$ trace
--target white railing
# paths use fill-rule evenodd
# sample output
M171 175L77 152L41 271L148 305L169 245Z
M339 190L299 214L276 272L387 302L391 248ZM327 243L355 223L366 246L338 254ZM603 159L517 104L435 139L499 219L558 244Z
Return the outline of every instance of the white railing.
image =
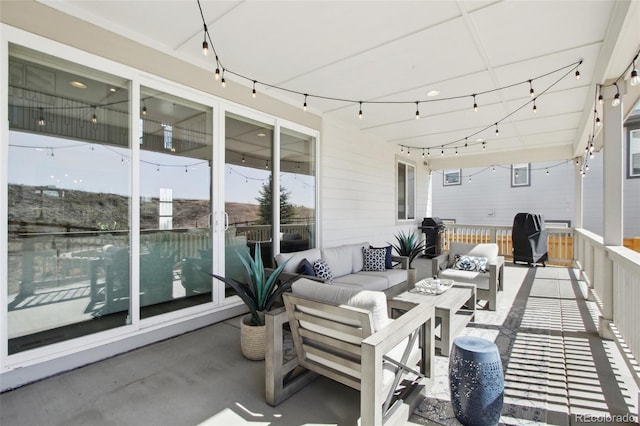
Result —
M630 367L634 374L636 380L640 385L640 369L636 361L640 359L640 287L640 253L622 246L605 246L601 237L583 229L577 229L575 233L576 257L576 262L598 303L601 313L600 333L605 336L611 334L623 350Z
M480 243L496 243L499 247L499 254L507 259L513 259L512 248L512 227L505 225L473 225L457 224L446 224L446 228L444 232L444 249L447 250L449 242ZM548 257L551 264L571 266L573 259L573 229L569 228L551 228L546 228L548 236Z

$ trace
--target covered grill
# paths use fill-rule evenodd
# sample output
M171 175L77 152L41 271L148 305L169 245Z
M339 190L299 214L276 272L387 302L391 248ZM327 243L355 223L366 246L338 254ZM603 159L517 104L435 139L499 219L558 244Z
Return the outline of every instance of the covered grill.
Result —
M548 257L548 237L543 216L539 214L523 213L518 213L514 218L512 233L512 241L513 259L514 263L521 262L525 262L531 266L541 263L544 267Z
M442 253L444 243L443 234L446 227L441 219L436 217L428 217L423 219L422 224L419 228L425 235L425 256L431 258L435 257Z

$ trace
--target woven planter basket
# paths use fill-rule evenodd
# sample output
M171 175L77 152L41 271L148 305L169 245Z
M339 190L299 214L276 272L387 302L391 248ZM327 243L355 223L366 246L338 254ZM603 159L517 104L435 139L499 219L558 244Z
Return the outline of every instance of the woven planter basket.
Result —
M250 360L265 360L265 332L266 326L254 326L246 324L251 321L251 314L244 316L241 320L241 349L244 356Z

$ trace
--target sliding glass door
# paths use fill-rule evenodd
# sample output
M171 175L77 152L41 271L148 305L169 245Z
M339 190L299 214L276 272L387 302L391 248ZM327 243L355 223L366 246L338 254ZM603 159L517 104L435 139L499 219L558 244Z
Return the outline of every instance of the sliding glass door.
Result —
M211 194L212 190L211 172L212 160L212 108L157 90L142 86L140 92L140 222L139 277L141 318L211 301L212 279L206 272L212 273Z

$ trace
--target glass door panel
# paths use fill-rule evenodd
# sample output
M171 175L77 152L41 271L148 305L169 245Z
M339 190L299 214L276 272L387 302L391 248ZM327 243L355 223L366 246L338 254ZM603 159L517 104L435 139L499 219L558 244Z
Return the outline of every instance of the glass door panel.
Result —
M129 81L19 46L9 45L9 61L8 114L9 118L8 179L8 210L8 268L6 277L8 292L8 347L11 354L125 325L129 322L130 295L128 252L130 241L131 153L129 138Z
M316 138L311 136L288 129L282 128L280 140L280 253L286 253L304 250L316 246L316 178L315 174L316 166L315 156L316 148Z
M212 278L204 272L212 272L211 192L212 136L212 108L153 89L141 87L140 96L141 113L140 164L140 294L141 318L147 317L211 301Z
M225 120L225 209L228 216L228 228L225 234L225 275L246 283L246 273L239 257L249 254L253 257L258 246L265 266L271 266L273 261L272 238L273 219L272 214L272 201L273 127L242 117L228 113ZM232 294L229 288L226 295Z

